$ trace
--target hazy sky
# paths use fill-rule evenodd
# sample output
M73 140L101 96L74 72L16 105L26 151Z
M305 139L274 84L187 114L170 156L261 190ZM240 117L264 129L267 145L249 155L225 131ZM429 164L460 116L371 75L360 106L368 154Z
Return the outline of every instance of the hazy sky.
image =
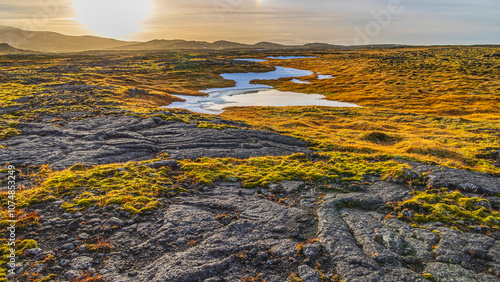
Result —
M215 41L220 39L251 43L266 41L288 43L323 42L348 45L359 44L393 43L412 44L472 44L487 43L500 44L500 0L299 0L119 0L0 0L0 25L8 25L31 30L48 30L73 35L89 34L123 39L143 41L158 38L200 40Z

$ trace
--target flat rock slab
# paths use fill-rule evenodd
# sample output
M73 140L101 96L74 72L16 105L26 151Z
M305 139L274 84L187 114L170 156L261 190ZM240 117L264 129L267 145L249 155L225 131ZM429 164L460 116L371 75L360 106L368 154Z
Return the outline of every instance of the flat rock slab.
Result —
M109 239L118 246L131 246L130 250L122 250L111 257L101 272L105 281L129 281L139 282L168 281L172 282L201 281L240 281L251 273L261 272L266 281L280 282L286 280L287 258L295 255L298 242L294 241L291 234L303 223L314 219L301 209L285 206L260 198L251 190L246 190L237 185L229 185L221 185L208 192L193 197L181 198L164 211L162 223L155 226L144 224L131 233L125 232L117 232ZM135 253L137 257L153 258L156 249L159 256L154 262L146 259L135 277L130 277L127 273L119 271L127 254ZM226 223L220 216L226 214L239 215ZM237 254L244 254L245 260L252 261L243 264Z
M150 118L141 118L129 116L120 117L100 117L69 122L61 127L46 123L25 123L19 125L22 135L1 141L6 147L0 150L0 159L4 163L27 165L37 165L50 164L57 169L63 169L78 163L91 165L144 160L153 158L160 153L169 153L173 159L193 159L203 157L224 157L245 158L261 156L270 156L287 155L299 152L308 152L307 143L294 138L268 132L244 129L228 128L221 130L206 128L198 128L196 124L189 124L172 121L166 121L156 117Z
M450 168L433 166L411 162L407 162L412 166L412 170L419 174L428 173L428 187L439 188L457 189L464 192L469 193L491 195L497 195L500 191L500 179L484 173L474 172Z
M352 193L328 193L319 201L319 194L311 184L287 181L279 184L283 189L272 188L244 189L239 182L216 182L212 187L204 186L178 197L158 200L163 203L160 209L135 216L107 207L92 207L77 214L65 213L59 209L63 201L39 205L42 215L40 225L34 227L41 252L58 249L55 255L62 269L58 274L69 280L82 274L90 266L107 281L119 282L192 281L212 282L221 281L254 281L284 282L293 272L305 281L320 281L317 266L326 275L339 274L343 281L411 281L426 282L431 275L435 281L500 281L500 241L484 234L457 231L436 223L428 223L418 227L383 214L385 203L404 200L412 196L409 186L378 181ZM104 261L101 254L78 246L86 239L91 243L98 238L105 238L113 248ZM76 221L86 223L67 233L69 223ZM296 201L293 206L281 200L289 197ZM35 255L29 257L33 262L38 259ZM309 204L311 197L316 204Z

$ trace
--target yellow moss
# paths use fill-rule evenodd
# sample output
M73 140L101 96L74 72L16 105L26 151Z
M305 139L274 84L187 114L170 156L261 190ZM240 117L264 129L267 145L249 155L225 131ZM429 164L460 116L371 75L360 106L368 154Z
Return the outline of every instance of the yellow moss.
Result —
M494 136L500 129L499 123L489 121L472 121L423 115L409 115L387 110L365 109L340 109L324 107L295 107L273 108L249 107L251 108L230 108L222 115L228 118L247 123L258 129L270 130L302 139L311 143L311 149L321 152L345 152L370 154L375 158L391 158L397 156L426 163L436 163L445 166L491 173L495 175L500 175L500 169L494 166L492 161L483 158L481 152L489 148L500 147L500 141ZM293 126L294 121L299 121L303 123L315 123L314 127Z
M429 273L423 273L422 276L427 279L431 281L435 281L434 280L433 276Z
M110 205L118 205L123 209L132 213L138 213L155 209L159 204L156 200L159 195L167 196L187 191L173 186L169 168L165 167L158 169L153 169L136 162L124 164L115 164L87 167L80 165L76 165L64 171L46 172L44 178L37 187L26 190L22 190L17 195L20 207L26 207L38 203L60 199L64 199L63 208L69 211L81 209L93 205L105 206ZM1 194L0 198L6 198L8 194Z
M395 212L398 213L400 218L414 222L441 222L456 228L466 229L473 225L480 225L488 228L492 228L496 229L500 228L500 213L495 210L483 207L480 203L483 202L488 203L487 200L476 197L468 197L457 191L451 193L444 190L430 190L423 192L413 192L414 196L410 199L394 204ZM410 210L415 214L409 218L402 215L402 211L406 209Z
M5 268L10 260L9 255L11 254L10 250L13 246L9 246L6 239L2 239L1 243L5 243L0 246L0 281L7 278L4 277L7 275L7 269ZM14 246L16 258L22 258L26 249L30 249L37 248L37 241L29 239L25 239L21 241L16 241L16 245Z
M404 165L391 161L371 163L367 160L368 156L364 155L353 155L338 153L305 154L300 153L289 156L277 157L263 157L251 158L247 160L239 160L230 158L222 159L216 159L204 158L193 161L187 160L182 161L184 174L180 176L179 180L183 180L190 179L199 182L209 184L217 180L227 180L225 181L237 180L242 181L244 187L249 188L260 186L264 186L274 182L286 180L301 180L313 182L332 183L338 182L359 181L363 180L365 175L374 173L385 174L396 167L404 167Z
M54 280L57 276L56 274L49 274L49 275L45 277L40 280L39 281L41 282Z
M222 124L217 124L206 122L199 122L197 127L200 128L209 128L213 129L222 130L226 128L236 128L235 126L231 126Z

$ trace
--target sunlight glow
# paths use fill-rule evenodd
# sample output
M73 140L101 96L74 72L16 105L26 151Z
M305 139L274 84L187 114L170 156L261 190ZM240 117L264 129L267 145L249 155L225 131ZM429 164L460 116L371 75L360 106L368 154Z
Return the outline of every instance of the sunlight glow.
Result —
M151 12L152 5L150 0L72 0L77 14L77 19L89 29L98 35L117 38L122 38L141 31L141 22L148 18Z

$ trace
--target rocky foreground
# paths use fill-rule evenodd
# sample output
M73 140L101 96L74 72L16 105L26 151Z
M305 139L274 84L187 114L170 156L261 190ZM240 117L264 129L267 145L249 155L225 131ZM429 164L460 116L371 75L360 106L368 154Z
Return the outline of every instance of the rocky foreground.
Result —
M189 191L170 198L160 198L160 209L135 215L119 210L117 206L93 206L76 213L66 213L61 207L62 201L30 207L28 211L37 211L41 218L39 225L28 228L22 236L38 241L38 248L26 250L26 255L16 269L17 273L13 281L30 281L30 275L37 273L46 276L53 274L47 281L70 281L78 278L99 276L105 281L295 281L362 281L500 281L500 234L468 233L449 228L438 222L416 227L393 217L387 217L384 209L388 203L411 198L411 189L406 183L386 182L372 175L366 182L346 185L336 192L327 192L312 184L299 181L286 181L252 189L242 188L238 182L219 182L212 185L177 183ZM220 121L215 123L237 127L222 130L155 118L121 117L97 117L55 125L39 122L20 124L22 135L1 141L8 146L0 151L1 162L25 166L50 164L56 169L66 168L76 163L97 164L150 159L160 153L168 153L174 159L209 157L228 157L245 158L253 156L282 155L309 151L305 142L271 133L246 129L241 125ZM500 179L483 174L410 163L409 175L429 172L426 185L430 187L456 189L468 195L486 198L492 209L499 209ZM149 164L156 167L170 166L173 171L181 169L174 160Z
M298 152L308 152L307 143L294 138L266 132L246 129L234 128L240 124L228 121L217 120L207 124L211 127L226 126L223 131L213 128L200 128L199 124L165 120L159 117L141 118L130 116L121 116L117 117L97 117L89 119L74 120L57 124L41 122L22 123L17 126L22 130L22 135L2 141L9 149L0 151L0 157L3 162L20 165L38 165L49 164L55 168L67 168L77 163L91 165L152 159L160 153L168 153L174 159L193 159L203 157L223 157L246 158L260 156L267 156L286 155ZM67 116L74 119L77 114Z

